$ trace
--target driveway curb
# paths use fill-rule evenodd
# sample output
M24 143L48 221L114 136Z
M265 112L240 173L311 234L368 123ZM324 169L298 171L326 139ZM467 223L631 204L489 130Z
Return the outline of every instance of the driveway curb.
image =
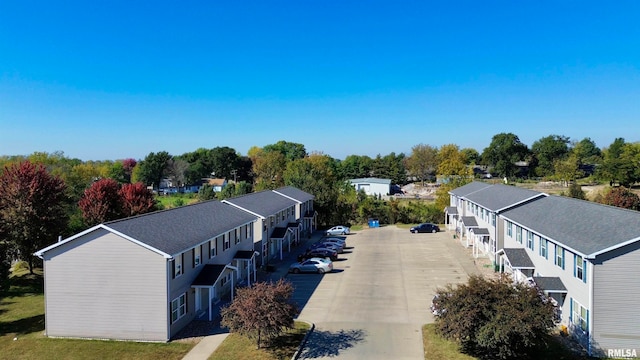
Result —
M307 321L298 320L306 323L310 325L310 328L305 335L305 336L301 342L298 349L294 354L291 359L292 360L297 360L302 352L306 344L308 339L311 334L315 329L315 324L307 322Z

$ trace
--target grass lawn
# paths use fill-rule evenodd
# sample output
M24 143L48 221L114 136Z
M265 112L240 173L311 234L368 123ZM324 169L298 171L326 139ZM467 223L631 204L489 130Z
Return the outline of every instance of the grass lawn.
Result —
M181 359L195 345L183 343L145 343L114 341L83 340L67 339L52 339L44 336L44 308L43 279L41 271L36 271L36 275L31 275L26 271L21 271L11 276L9 290L0 295L0 359L128 359Z
M155 196L155 200L160 204L163 209L168 209L190 204L198 202L198 197L194 194L172 194L170 195L159 195Z
M235 333L229 335L212 355L208 360L225 360L229 359L240 360L271 360L290 359L298 348L306 333L310 329L309 324L302 322L295 322L295 328L287 332L274 340L270 346L257 349L255 341Z
M477 358L461 353L458 349L457 344L441 337L435 332L435 324L425 324L422 329L424 349L424 360L431 360L447 359L454 360L471 360ZM535 358L542 359L567 360L592 360L596 358L582 357L575 354L565 347L557 340L550 336L547 340L547 347L533 357Z

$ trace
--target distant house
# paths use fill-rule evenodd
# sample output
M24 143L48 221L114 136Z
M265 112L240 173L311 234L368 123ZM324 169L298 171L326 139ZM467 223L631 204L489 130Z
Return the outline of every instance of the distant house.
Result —
M391 190L391 179L371 178L361 178L357 179L352 179L348 181L354 186L356 191L362 190L368 195L386 195L390 194Z
M206 183L211 186L213 187L213 189L216 193L221 191L226 187L228 183L226 179L216 178L209 178L211 179L206 179Z
M44 260L45 287L45 331L47 336L62 337L152 341L167 341L192 320L202 314L211 316L213 304L230 292L238 283L251 281L251 276L255 277L256 265L253 243L255 216L229 205L216 201L209 201L151 213L98 225L39 251L35 254Z

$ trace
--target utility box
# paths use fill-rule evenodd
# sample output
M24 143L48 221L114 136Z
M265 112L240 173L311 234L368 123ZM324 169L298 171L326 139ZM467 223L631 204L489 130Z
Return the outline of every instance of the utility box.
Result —
M369 227L371 228L375 228L379 227L379 220L376 218L369 218L368 223Z

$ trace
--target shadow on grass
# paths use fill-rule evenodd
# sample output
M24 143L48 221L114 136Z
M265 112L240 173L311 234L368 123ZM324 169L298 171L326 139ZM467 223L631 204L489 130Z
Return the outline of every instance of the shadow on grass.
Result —
M354 347L358 343L363 341L366 335L365 331L361 329L356 329L352 330L342 330L334 332L330 331L314 331L310 336L304 351L304 358L311 358L334 357L339 356L341 351Z
M305 336L307 329L305 328L303 329L297 328L286 332L271 341L268 348L266 348L267 351L274 355L275 358L280 359L289 359L298 349Z
M39 331L44 331L45 326L44 325L45 319L44 314L37 315L9 322L0 322L0 336L2 336L13 333L22 335Z

